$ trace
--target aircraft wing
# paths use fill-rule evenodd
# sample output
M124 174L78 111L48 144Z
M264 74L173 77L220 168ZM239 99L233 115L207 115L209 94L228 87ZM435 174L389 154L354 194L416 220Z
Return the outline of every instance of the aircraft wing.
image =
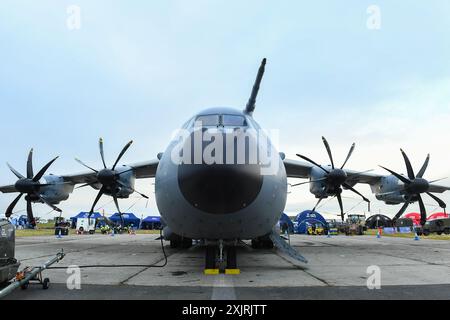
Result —
M15 189L15 185L9 185L7 186L0 186L0 192L5 193L13 193L18 191Z
M151 178L155 177L159 161L160 160L152 160L148 161L129 165L126 165L134 169L135 174L137 179ZM83 172L78 174L68 175L63 176L64 182L69 182L75 184L84 184L91 183L96 181L96 173L91 171L86 171L88 172Z
M293 160L286 159L283 161L285 166L287 177L292 178L305 178L303 179L309 178L311 173L311 169L314 167L312 164L305 162Z
M148 161L130 165L130 167L135 168L136 178L140 179L149 178L153 178L156 176L156 172L159 164L159 160L155 159L155 160Z

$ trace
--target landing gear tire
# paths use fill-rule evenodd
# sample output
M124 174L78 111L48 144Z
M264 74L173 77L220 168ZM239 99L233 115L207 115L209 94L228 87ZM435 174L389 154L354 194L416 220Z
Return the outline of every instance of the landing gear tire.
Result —
M45 278L43 281L43 289L45 290L49 289L50 284L50 280L49 278Z
M252 248L255 249L273 249L274 247L273 241L268 237L260 237L262 238L252 239Z
M188 249L192 247L192 243L193 243L192 239L184 238L181 242L181 248L186 249Z
M237 251L235 246L231 246L227 248L227 269L237 269Z
M215 269L217 268L216 259L217 247L215 246L208 246L207 245L206 250L205 269L210 270Z
M192 247L192 243L193 243L192 239L186 238L178 238L170 240L170 247L174 249L177 248L188 249Z
M174 249L179 247L179 241L177 240L170 240L170 246L173 250Z

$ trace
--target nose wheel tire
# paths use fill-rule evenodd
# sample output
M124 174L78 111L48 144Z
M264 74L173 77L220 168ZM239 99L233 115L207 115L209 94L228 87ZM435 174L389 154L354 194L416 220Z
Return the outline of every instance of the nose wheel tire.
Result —
M225 269L237 269L237 251L235 246L231 246L227 248L227 268Z
M205 269L208 270L212 270L217 269L216 256L217 251L217 247L215 246L207 246L206 249L206 254Z

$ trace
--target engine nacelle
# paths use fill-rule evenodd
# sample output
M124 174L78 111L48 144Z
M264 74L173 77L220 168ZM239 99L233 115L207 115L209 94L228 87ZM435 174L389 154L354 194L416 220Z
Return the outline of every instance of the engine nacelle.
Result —
M389 205L395 205L406 202L406 196L401 192L403 185L399 180L399 179L394 176L390 175L382 178L381 179L379 184L373 185L371 186L372 190L375 195L376 199L384 202Z
M326 192L326 185L323 181L320 181L316 182L311 182L310 185L310 192L317 198L321 198L319 197L325 198L328 196ZM315 167L313 167L311 171L310 180L311 181L315 181L324 178L325 174L326 174L322 169Z
M65 183L62 177L50 174L50 175L44 177L46 184L52 184L49 186L42 187L40 191L40 195L53 204L58 204L62 201L68 200L70 194L74 191L74 185L70 183Z
M119 182L120 180L122 186L119 187L119 190L117 194L117 197L123 199L129 198L130 195L134 193L135 182L136 180L136 176L134 172L131 167L123 165L117 168L116 169L117 172L126 172L124 173L119 175Z

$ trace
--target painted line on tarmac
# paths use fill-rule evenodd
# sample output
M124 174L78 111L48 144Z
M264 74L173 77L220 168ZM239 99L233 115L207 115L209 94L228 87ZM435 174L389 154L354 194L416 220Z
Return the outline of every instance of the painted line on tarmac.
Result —
M224 300L237 300L234 284L232 278L228 275L229 276L222 274L218 275L214 282L213 287L212 296L211 300L217 301Z

